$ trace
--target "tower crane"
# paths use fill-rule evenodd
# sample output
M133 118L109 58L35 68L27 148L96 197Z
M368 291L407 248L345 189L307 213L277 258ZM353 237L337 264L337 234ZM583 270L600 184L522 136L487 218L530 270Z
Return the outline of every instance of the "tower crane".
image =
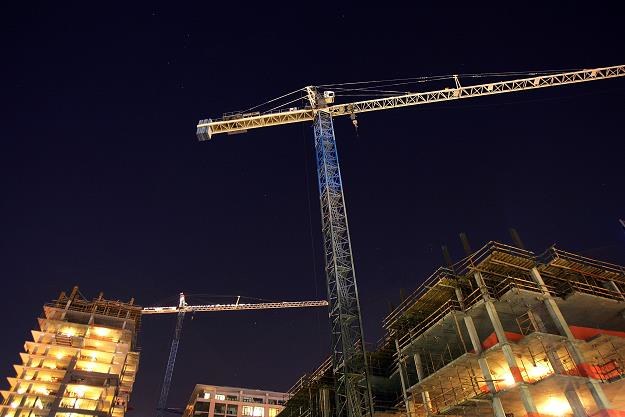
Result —
M197 136L200 141L211 139L213 135L223 133L241 133L251 129L302 122L312 121L313 127L321 210L326 279L327 283L332 346L332 357L335 386L336 417L361 417L373 415L373 406L364 341L356 280L342 183L333 125L333 117L349 116L356 127L356 114L367 112L531 90L619 77L625 76L625 64L577 71L532 73L530 77L462 86L459 75L446 77L454 82L449 87L432 91L420 92L391 92L384 97L334 104L336 92L322 87L310 86L300 89L308 103L303 108L289 107L282 109L275 108L265 112L251 111L226 114L222 118L200 120L197 125ZM374 93L382 91L364 88L365 92ZM347 83L355 86L362 83Z
M160 314L177 314L177 319L161 391L157 408L157 417L162 417L165 410L170 387L184 319L186 313L229 311L278 309L295 308L320 307L327 306L328 302L324 300L316 301L298 301L276 302L250 303L240 303L240 295L233 304L217 304L191 305L187 304L184 293L180 293L178 305L172 306L146 307L142 309L141 314L149 315Z

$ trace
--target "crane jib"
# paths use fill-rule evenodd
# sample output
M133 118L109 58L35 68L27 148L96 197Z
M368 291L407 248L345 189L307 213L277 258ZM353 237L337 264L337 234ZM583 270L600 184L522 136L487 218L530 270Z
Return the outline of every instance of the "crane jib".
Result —
M614 66L536 76L511 80L464 86L456 84L449 88L425 92L418 92L388 97L327 106L325 110L329 111L333 117L351 115L359 113L439 102L464 99L572 84L621 77L625 76L625 65ZM200 141L211 139L214 134L244 132L251 129L295 123L314 120L316 111L311 108L288 110L274 112L245 114L246 113L232 114L220 119L208 119L200 120L197 125L197 137Z

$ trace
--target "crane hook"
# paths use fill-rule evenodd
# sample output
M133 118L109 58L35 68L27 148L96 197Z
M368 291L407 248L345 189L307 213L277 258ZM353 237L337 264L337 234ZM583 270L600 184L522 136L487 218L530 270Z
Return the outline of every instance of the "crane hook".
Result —
M358 121L355 113L351 113L350 116L350 118L354 127L356 132L356 136L358 136Z

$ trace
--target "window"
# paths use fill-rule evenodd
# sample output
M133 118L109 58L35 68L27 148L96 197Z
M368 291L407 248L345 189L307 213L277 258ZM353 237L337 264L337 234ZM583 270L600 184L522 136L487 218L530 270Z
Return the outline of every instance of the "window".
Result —
M253 407L251 406L243 406L242 411L242 415L245 416L252 416L253 412Z
M255 403L263 404L264 403L264 399L262 398L254 397L253 400L254 404Z
M264 417L264 407L254 407L253 413L253 417Z
M278 403L279 402L275 399L268 399L268 402L267 403L271 405L277 405Z
M195 407L195 411L198 412L209 412L210 402L196 402Z
M214 415L215 414L222 414L222 415L226 413L226 404L220 403L215 403Z
M227 405L227 413L225 414L232 415L236 416L238 411L237 406L235 405Z
M268 417L276 417L279 412L279 409L277 408L269 408L268 411Z
M236 401L238 400L238 396L234 395L227 395L226 398L227 401Z
M202 398L206 399L210 399L211 395L210 392L204 392L202 396Z
M252 402L252 398L250 397L243 397L243 402Z
M215 398L216 400L220 400L222 401L226 399L224 394L215 394Z

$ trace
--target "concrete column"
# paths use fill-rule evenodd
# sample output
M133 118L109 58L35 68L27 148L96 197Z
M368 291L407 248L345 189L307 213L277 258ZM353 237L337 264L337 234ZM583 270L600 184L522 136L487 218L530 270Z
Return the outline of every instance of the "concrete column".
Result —
M528 387L526 384L521 384L519 387L521 395L521 399L524 407L526 411L528 417L537 417L540 415L534 403Z
M494 303L488 293L485 282L480 272L475 272L474 276L482 292L486 310L500 345L509 370L514 379L515 383L520 384L520 395L526 412L530 417L532 413L538 413L532 396L523 379L514 354L508 340Z
M405 404L407 416L411 417L410 403L409 403L407 391L409 387L408 384L409 384L406 366L403 353L400 347L397 339L395 339L395 344L398 357L398 370L399 372L402 391L402 396Z
M321 417L331 417L330 398L330 394L329 387L325 386L321 386L319 393L320 399Z
M496 396L496 388L494 384L492 375L486 359L481 355L483 351L475 325L472 317L466 314L466 311L463 318L473 349L478 356L478 363L483 377L489 390L493 397L491 403L495 416L496 417L507 417L500 398ZM456 295L464 311L464 301L461 292L457 290Z
M588 367L582 354L575 343L575 339L559 307L546 286L542 277L536 267L530 269L530 277L539 285L544 296L544 302L550 316L556 325L561 335L567 338L566 346L581 373L584 374L584 369ZM587 377L586 385L590 392L599 410L611 410L612 406L597 381ZM572 386L565 390L566 397L576 417L587 416L576 391Z
M420 354L418 352L413 355L414 362L419 382L421 382L425 377L423 367ZM427 415L432 415L432 405L429 392L425 390L422 393L422 399L425 409Z

